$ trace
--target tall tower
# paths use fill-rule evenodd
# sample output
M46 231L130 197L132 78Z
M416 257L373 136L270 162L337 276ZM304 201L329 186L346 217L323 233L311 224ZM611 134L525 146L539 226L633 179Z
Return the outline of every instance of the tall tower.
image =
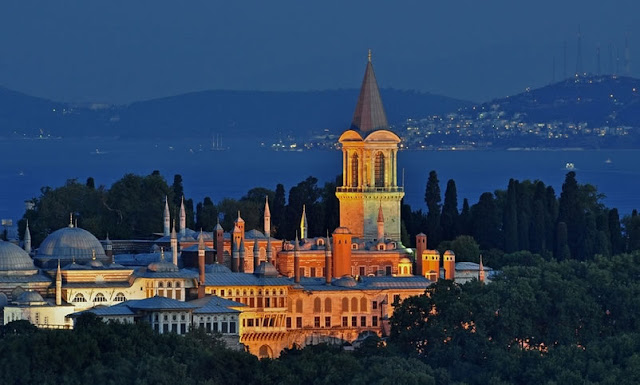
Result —
M170 243L172 251L172 260L173 264L177 266L178 264L178 247L177 234L175 228L175 219L174 222L170 237Z
M300 223L300 230L301 238L304 239L308 238L308 226L306 212L306 205L303 205L303 210Z
M56 290L55 295L56 297L55 302L58 307L62 304L62 277L60 267L60 261L58 258L58 262L56 274Z
M180 229L179 227L180 236L183 237L186 235L186 213L184 203L184 197L183 195L181 202L180 212L179 217L179 223Z
M166 195L165 198L164 219L164 228L163 235L165 236L169 236L170 234L170 214L169 210L168 199Z
M400 240L400 202L405 193L403 187L397 185L397 155L400 138L389 129L371 60L371 52L369 58L350 129L344 132L339 139L343 154L343 185L337 188L336 195L340 203L340 226L348 228L354 237L373 239L377 237L377 218L380 204L385 213L384 227L390 239Z
M270 235L270 230L271 224L270 220L271 218L268 200L268 196L266 196L265 199L264 220L263 226L264 228L264 232L265 236L269 237Z

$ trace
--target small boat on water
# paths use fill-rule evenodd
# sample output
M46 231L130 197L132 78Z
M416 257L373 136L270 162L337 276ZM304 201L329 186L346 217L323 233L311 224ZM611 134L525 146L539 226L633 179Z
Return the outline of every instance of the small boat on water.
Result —
M575 170L575 166L574 163L568 162L567 164L566 162L565 169L570 171Z
M605 164L611 164L613 163L611 159L609 158L608 157L605 161Z

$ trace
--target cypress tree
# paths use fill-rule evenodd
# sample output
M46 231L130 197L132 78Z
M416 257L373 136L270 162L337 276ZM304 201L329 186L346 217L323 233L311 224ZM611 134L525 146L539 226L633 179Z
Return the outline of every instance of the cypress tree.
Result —
M556 235L556 242L555 253L556 259L561 260L559 261L565 260L570 258L571 256L570 250L568 245L567 226L565 222L559 222L557 226Z
M579 259L584 259L585 245L583 244L584 240L585 223L584 212L580 196L579 187L575 178L575 172L572 171L566 174L565 181L562 186L562 192L560 196L559 205L558 222L565 222L567 229L567 241L572 257Z
M541 200L534 201L532 224L530 229L531 241L530 247L532 252L542 254L546 248L545 225L545 215L544 202Z
M477 240L482 249L489 249L498 247L502 243L500 237L500 220L496 203L492 193L486 192L480 196L479 202L471 208L472 225L471 223L473 237Z
M427 218L427 223L428 227L427 232L428 237L427 240L429 248L436 249L441 240L442 230L440 224L440 213L441 211L439 202L441 201L441 194L436 171L432 170L429 174L429 176L426 187L425 196L425 201L428 209Z
M504 249L509 254L518 250L518 222L517 213L516 190L516 181L510 178L507 192L505 208L503 214Z
M285 224L285 211L286 205L285 190L283 184L277 184L273 201L270 205L271 217L271 221L272 227L277 235L281 238L283 233Z
M459 234L459 216L457 204L457 191L455 183L453 179L450 179L447 183L445 194L444 203L442 209L442 214L440 223L442 228L443 240L452 240Z
M459 234L464 235L471 235L471 216L469 204L467 198L464 198L461 213L459 217Z
M624 252L624 241L622 236L622 232L620 222L619 214L617 208L612 208L608 213L608 227L610 235L611 251L612 255L616 255Z

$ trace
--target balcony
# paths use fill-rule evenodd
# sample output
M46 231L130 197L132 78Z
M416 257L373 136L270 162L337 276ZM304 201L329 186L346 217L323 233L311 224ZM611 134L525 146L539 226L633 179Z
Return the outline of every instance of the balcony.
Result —
M392 186L386 187L372 187L368 186L352 187L346 187L342 186L336 188L336 192L342 192L349 193L353 192L358 193L363 193L386 192L404 192L404 188L399 186L391 187Z

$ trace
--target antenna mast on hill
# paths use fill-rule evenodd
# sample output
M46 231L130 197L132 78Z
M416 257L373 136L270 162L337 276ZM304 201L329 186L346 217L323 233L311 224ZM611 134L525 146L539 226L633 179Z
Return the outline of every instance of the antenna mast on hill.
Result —
M630 51L628 39L628 35L626 35L625 38L625 74L628 76L632 75L631 74L631 68L630 55Z
M598 45L596 49L597 70L596 72L599 77L601 74L601 58L600 49L600 45Z
M576 70L576 75L580 75L583 73L582 56L582 47L581 49L582 42L582 38L580 26L578 26L578 36L577 49Z

